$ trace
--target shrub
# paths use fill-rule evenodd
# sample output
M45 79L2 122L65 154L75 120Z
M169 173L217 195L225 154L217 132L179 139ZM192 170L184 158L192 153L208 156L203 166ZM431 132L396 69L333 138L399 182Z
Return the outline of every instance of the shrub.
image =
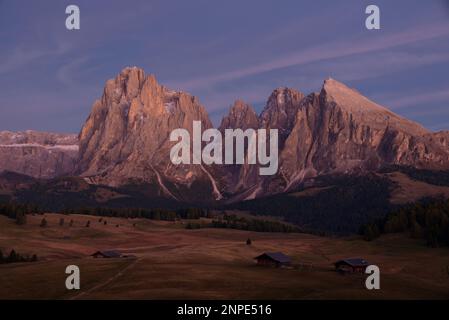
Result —
M44 217L41 221L40 227L47 227L48 224L46 219Z

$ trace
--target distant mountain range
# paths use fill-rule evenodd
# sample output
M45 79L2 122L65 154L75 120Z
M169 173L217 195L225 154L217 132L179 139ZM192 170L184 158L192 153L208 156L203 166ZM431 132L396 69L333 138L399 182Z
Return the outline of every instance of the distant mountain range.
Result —
M58 134L33 131L29 130L24 132L18 132L0 131L0 171L10 171L19 173L33 177L47 179L71 174L75 171L78 160L78 137L74 134Z
M142 69L133 67L123 69L116 78L107 81L101 98L94 102L91 112L78 136L35 132L0 132L0 171L14 172L38 179L49 179L70 176L78 177L88 186L111 188L131 188L144 190L148 196L183 203L232 203L296 191L321 177L334 175L371 174L393 165L410 168L441 171L449 169L449 132L431 132L420 125L404 118L373 102L356 91L333 79L325 80L321 91L306 95L294 89L278 88L273 91L259 116L248 103L237 100L222 121L219 130L232 129L262 128L279 130L279 170L275 176L262 176L257 173L257 165L173 165L169 159L170 149L174 143L169 141L170 132L177 128L184 128L191 132L193 120L201 121L203 130L213 127L208 114L197 98L185 92L171 90L159 84L153 75L146 75Z

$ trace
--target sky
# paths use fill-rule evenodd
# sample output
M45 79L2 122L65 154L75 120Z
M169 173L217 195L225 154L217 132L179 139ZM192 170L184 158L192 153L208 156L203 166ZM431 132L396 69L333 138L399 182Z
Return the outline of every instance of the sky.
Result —
M34 130L78 133L89 114L94 101L101 97L105 82L114 77L126 66L142 67L147 74L154 74L160 83L172 89L186 91L198 97L217 126L235 99L242 99L261 111L272 91L278 87L292 87L306 94L320 90L324 79L332 77L356 89L367 97L401 115L418 122L434 131L449 130L449 0L370 0L326 0L175 0L154 1L150 0L69 0L0 0L0 130ZM65 28L65 8L72 3L80 7L81 30L70 31ZM367 30L365 26L365 7L375 3L380 9L381 30Z

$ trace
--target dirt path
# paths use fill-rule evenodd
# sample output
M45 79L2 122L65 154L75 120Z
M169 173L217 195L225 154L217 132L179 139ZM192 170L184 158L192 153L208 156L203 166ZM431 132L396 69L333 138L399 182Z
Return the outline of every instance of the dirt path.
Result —
M69 299L69 300L82 299L82 297L108 285L124 274L135 266L142 258L138 258L132 262L120 271L111 277L110 277L101 283L97 285L70 298Z

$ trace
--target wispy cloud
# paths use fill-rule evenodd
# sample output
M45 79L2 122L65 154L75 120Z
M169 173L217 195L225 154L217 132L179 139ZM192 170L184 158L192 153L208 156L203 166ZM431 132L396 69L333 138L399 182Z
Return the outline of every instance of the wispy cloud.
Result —
M449 87L447 89L429 92L413 94L404 96L390 101L389 105L391 108L396 110L408 107L428 104L436 102L446 102L448 109L449 107Z
M0 69L0 74L4 74L10 72L34 62L39 59L44 57L63 54L69 50L69 46L62 44L55 48L39 48L28 50L20 46L15 48L8 54L2 57L1 56Z
M220 82L228 81L255 75L289 67L307 64L324 60L340 58L360 54L365 54L392 48L449 35L449 22L443 22L420 27L416 27L409 31L396 32L374 40L369 38L344 40L330 43L298 51L282 57L273 59L264 63L233 70L219 74L195 78L190 80L184 81L177 86L190 88L188 89L207 87Z
M67 86L72 86L76 84L75 80L74 80L76 75L84 64L89 61L89 57L85 56L78 58L76 58L68 63L61 65L57 71L57 79L63 84Z
M275 0L250 3L236 0L211 4L206 1L186 2L181 0L165 1L132 0L132 6L122 1L109 1L106 7L100 1L78 0L82 10L82 26L79 32L68 32L64 27L64 4L52 1L30 2L25 6L19 1L0 1L5 4L0 11L0 38L0 88L2 115L0 125L11 129L31 127L52 130L69 128L76 131L88 113L92 103L100 94L105 81L119 72L122 66L137 65L145 68L147 72L154 72L164 85L196 94L213 117L223 114L235 99L240 98L259 107L263 105L274 88L280 86L290 86L306 93L319 89L324 77L331 76L359 89L379 103L397 109L406 117L416 112L440 112L448 101L444 88L449 87L449 81L442 70L447 64L449 53L449 20L441 16L441 7L424 3L404 0L392 2L382 0L385 13L381 32L369 32L363 29L363 4L356 0L318 4L314 1L290 1L280 6ZM433 116L423 116L428 125L445 120L445 113ZM405 4L408 8L407 12L402 11Z
M357 81L376 78L393 73L420 67L449 61L449 52L439 53L420 53L420 54L398 51L400 52L382 52L378 53L374 56L370 55L361 56L356 59L344 59L330 60L322 62L318 66L313 65L314 69L319 73L326 73L335 78L342 81Z
M398 72L431 64L449 61L449 53L438 53L416 54L404 52L384 52L373 57L369 56L361 57L356 60L346 59L342 61L342 59L332 60L310 65L310 67L301 70L308 75L300 75L296 72L291 72L291 75L284 74L283 81L279 86L291 86L307 94L313 91L319 90L322 83L325 77L330 76L344 82L365 80L382 76L394 72ZM262 84L252 83L239 86L235 86L232 90L214 89L210 89L202 92L201 99L211 112L225 111L232 102L237 98L242 99L250 103L257 103L264 102L274 89L271 84ZM401 102L405 104L415 100L419 100L419 97L397 98L390 100L391 96L387 97L381 97L383 101L391 102L396 105L387 104L388 106L397 107ZM435 95L429 94L422 97L424 100L441 98L445 95L437 91ZM170 87L173 85L168 83Z

